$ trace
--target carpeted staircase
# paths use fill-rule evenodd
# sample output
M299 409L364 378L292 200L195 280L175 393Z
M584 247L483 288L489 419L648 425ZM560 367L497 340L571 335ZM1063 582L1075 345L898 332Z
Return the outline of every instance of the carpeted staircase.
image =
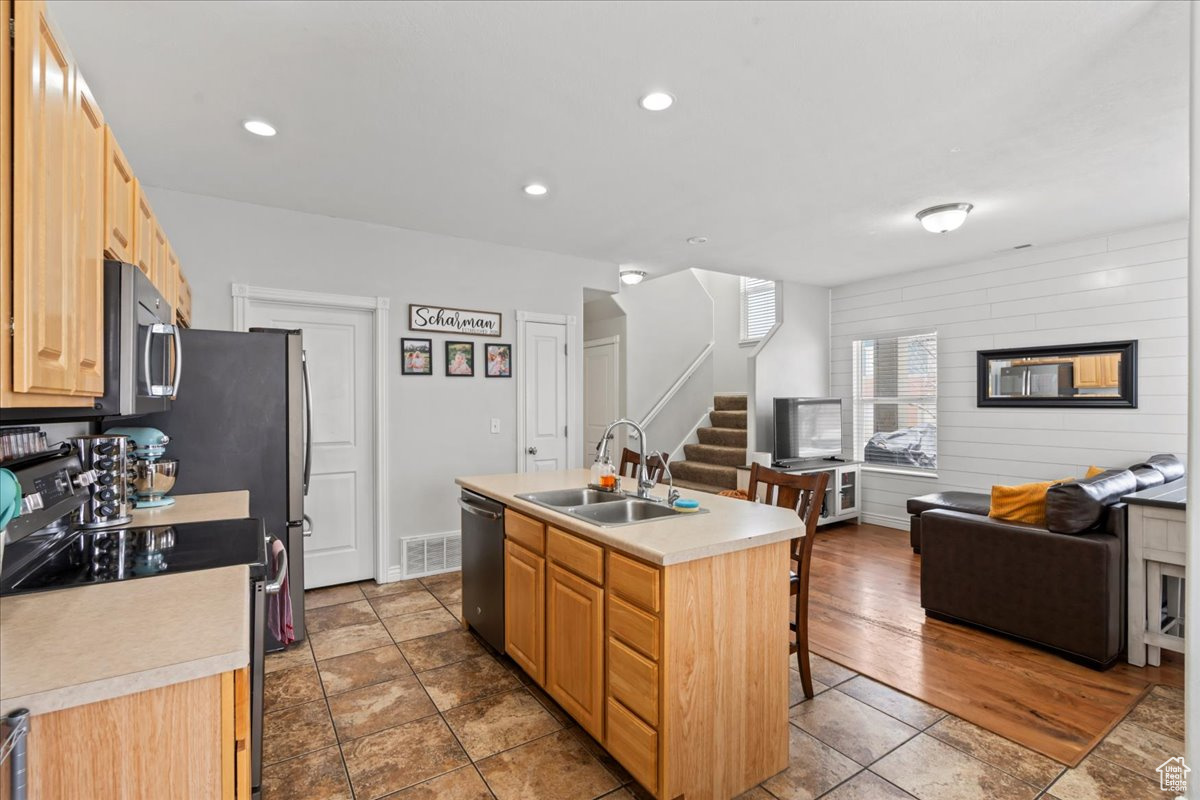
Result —
M685 460L672 462L670 466L676 486L713 493L736 488L736 467L747 464L747 395L715 395L714 409L709 415L710 426L698 428L699 443L684 445Z

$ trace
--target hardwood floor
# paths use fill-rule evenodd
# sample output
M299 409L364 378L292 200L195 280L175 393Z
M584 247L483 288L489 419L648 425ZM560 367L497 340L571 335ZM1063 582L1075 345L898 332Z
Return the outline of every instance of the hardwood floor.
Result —
M920 557L911 553L907 532L871 525L841 525L820 531L815 542L809 615L810 650L1070 766L1075 766L1155 683L1183 688L1183 660L1164 657L1161 668L1136 668L1123 663L1105 672L1094 671L1033 647L964 626L927 619L920 604Z

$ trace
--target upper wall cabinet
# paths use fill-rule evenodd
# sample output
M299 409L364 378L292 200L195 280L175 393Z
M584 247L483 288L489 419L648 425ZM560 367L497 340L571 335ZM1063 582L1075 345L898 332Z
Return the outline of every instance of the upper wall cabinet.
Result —
M175 254L140 185L68 49L49 17L43 0L0 0L1 17L12 20L12 37L3 37L0 106L12 124L0 125L3 206L0 272L0 321L0 350L13 357L0 362L0 408L90 407L104 388L104 256L138 264L172 306L177 304L182 280Z
M77 106L75 131L78 161L77 171L78 189L76 204L79 208L75 263L77 274L77 289L74 299L74 310L76 346L75 355L75 384L71 393L91 397L102 395L104 390L103 359L103 343L104 323L103 315L104 259L105 138L106 128L101 112L85 81L77 72L75 81Z
M136 187L133 173L111 129L105 126L105 153L104 166L105 196L104 200L105 250L110 257L125 262L131 262L133 258L134 226L136 200Z
M79 194L79 166L86 153L80 153L82 137L76 135L83 113L78 99L76 69L63 42L47 17L42 2L19 2L14 7L12 225L13 252L10 279L13 355L11 376L4 376L12 392L72 397L85 382L79 372L79 322L74 314L81 294L86 290L79 257L81 218L84 213L102 213L102 208L85 209ZM85 405L85 399L65 399L55 405Z
M134 207L132 263L138 266L152 281L156 278L155 271L156 244L155 239L156 221L152 210L139 182L135 180L135 200Z

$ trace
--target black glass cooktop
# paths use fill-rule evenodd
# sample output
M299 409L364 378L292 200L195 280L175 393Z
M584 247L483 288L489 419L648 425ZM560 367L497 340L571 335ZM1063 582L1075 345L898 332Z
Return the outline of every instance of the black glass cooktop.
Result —
M239 519L164 526L73 531L48 540L38 536L31 536L9 547L4 554L3 574L0 578L0 594L5 595L89 585L246 564L250 566L251 578L263 578L265 573L265 545L263 523L257 519Z

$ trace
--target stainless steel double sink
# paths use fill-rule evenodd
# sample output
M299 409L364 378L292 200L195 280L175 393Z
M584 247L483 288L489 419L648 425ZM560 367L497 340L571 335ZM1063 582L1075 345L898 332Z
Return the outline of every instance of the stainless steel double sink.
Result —
M587 488L553 490L515 495L519 498L601 527L615 527L698 513L708 513L704 508L694 512L681 512L663 502L632 497L622 494Z

